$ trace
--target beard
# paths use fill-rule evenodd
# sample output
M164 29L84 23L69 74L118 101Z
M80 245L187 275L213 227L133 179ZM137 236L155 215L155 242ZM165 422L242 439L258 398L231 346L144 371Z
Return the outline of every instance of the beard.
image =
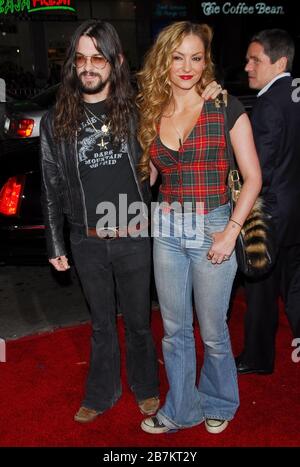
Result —
M103 82L101 75L97 73L84 71L84 72L80 73L78 77L79 90L84 94L88 94L92 95L103 91L103 90L109 81L110 78L108 76ZM96 84L89 83L89 84L84 83L83 80L84 76L89 76L98 77L98 82L96 82Z

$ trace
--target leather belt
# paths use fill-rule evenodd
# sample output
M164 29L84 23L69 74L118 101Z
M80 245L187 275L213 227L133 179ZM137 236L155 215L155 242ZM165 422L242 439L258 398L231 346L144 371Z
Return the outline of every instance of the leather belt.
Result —
M144 223L142 224L137 224L137 226L133 228L133 227L128 228L124 227L110 227L97 229L95 228L88 228L87 233L88 237L96 238L102 240L108 240L106 239L112 240L120 238L123 238L134 235L134 236L138 236L138 233L143 231L148 227L149 223Z

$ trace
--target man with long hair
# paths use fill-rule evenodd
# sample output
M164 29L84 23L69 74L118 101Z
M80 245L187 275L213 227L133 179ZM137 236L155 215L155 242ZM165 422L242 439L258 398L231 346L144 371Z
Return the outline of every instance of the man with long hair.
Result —
M124 217L124 209L119 208L120 196L125 197L126 207L136 203L143 209L150 201L149 181L139 182L137 168L141 153L135 137L136 115L129 71L117 33L111 24L103 21L89 20L77 28L71 40L62 71L62 81L55 107L46 114L41 123L42 202L44 213L49 261L59 271L66 271L69 267L63 233L64 217L68 219L72 254L91 313L92 326L91 357L84 400L74 418L78 422L84 423L93 421L97 416L113 406L121 395L120 362L119 347L116 323L116 302L120 306L126 326L127 376L129 385L136 398L140 411L144 414L154 414L159 407L159 399L157 358L150 328L150 298L149 293L151 260L150 241L147 234L148 226L146 215L132 229L133 214Z

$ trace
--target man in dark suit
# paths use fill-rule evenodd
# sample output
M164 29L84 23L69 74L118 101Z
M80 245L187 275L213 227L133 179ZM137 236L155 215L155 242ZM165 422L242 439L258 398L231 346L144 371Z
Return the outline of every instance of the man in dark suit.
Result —
M244 350L236 359L238 373L243 374L251 373L268 374L273 372L275 356L275 339L278 322L278 300L280 292L284 300L286 311L294 337L300 337L300 135L300 102L293 101L293 87L290 73L294 55L294 43L286 31L275 29L262 31L253 37L248 48L246 69L250 88L260 90L252 112L251 119L257 151L260 159L263 176L263 186L262 193L266 208L273 217L276 244L278 251L275 267L269 273L259 280L245 279L247 306L245 321L245 335Z

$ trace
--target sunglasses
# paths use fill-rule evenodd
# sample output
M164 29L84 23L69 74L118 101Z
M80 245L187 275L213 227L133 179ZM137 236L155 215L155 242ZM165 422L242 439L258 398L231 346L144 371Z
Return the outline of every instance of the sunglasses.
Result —
M107 62L106 58L100 55L86 56L79 53L75 55L74 64L76 68L80 68L86 65L87 60L90 59L91 65L97 68L102 69L106 66Z

